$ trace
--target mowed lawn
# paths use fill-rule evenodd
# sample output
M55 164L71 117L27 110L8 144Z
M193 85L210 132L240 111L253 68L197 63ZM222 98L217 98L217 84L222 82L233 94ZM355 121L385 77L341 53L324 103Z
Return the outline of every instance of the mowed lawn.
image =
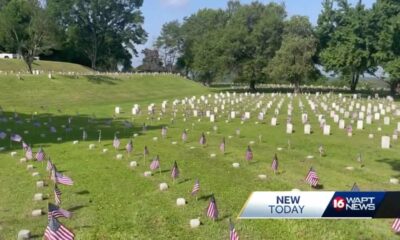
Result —
M316 117L312 113L303 95L293 99L293 121L295 133L286 135L286 124L288 98L284 95L277 97L284 100L278 119L279 125L273 128L269 123L278 100L267 113L265 122L257 121L257 111L252 112L251 119L242 124L240 119L225 123L229 109L213 124L205 117L199 122L197 118L188 118L184 121L181 106L173 124L171 109L173 100L186 97L214 94L214 90L204 88L197 84L174 76L134 76L114 77L108 76L82 77L76 79L57 76L51 80L44 76L26 77L22 80L8 76L0 78L0 103L7 117L12 117L15 111L23 121L23 125L12 122L0 123L0 132L8 129L21 134L36 152L41 145L60 171L74 180L74 186L59 186L63 194L61 207L73 211L73 219L60 219L63 224L75 232L77 239L229 239L228 218L232 219L242 239L398 239L390 230L391 220L236 220L237 216L252 191L289 191L294 188L310 190L304 179L310 166L314 166L324 187L322 190L349 190L355 181L362 190L397 190L399 186L388 183L390 178L398 178L400 169L399 144L394 141L390 150L380 150L380 136L386 134L391 136L399 118L393 117L390 126L383 125L383 120L365 126L364 130L354 130L354 135L350 138L327 115L327 120L332 126L332 136L323 136ZM7 147L0 155L0 239L14 239L20 229L29 229L40 240L47 225L47 215L35 218L30 216L32 209L47 209L47 201L33 202L33 195L38 192L49 194L49 201L53 201L51 183L45 170L46 163L33 163L41 177L32 177L26 166L18 161L23 155L20 145L13 143L11 150L8 138L0 141L0 147ZM305 104L314 131L313 135L304 135L299 106L299 99ZM214 192L220 215L216 222L207 219L205 213L209 197ZM151 158L160 155L161 174L156 170L152 177L144 177L143 172L148 171ZM270 169L272 158L276 152L280 162L280 174L274 175ZM175 160L182 174L175 183L171 180L170 171ZM198 200L189 195L195 179L199 179L201 188ZM245 161L245 151L250 141L256 142L252 145L254 159L250 164ZM123 148L134 133L139 135L133 139L134 151L128 157ZM112 117L115 106L121 106L123 112L109 126L103 122ZM152 121L147 114L148 103L155 103L157 107L156 116ZM115 151L112 146L112 138L118 130L121 141L120 150ZM138 103L143 111L142 115L133 117L130 113L132 105ZM203 225L196 229L190 229L189 220L199 217ZM158 115L162 103L165 98L169 100L167 115ZM71 115L73 132L67 134L60 126L65 125ZM50 185L45 188L36 190L35 181L45 179ZM226 137L226 154L220 153L219 146L222 137ZM176 200L183 196L188 202L186 206L176 207ZM206 133L207 147L200 146L199 139L202 132ZM188 129L188 141L183 144L181 137L182 129ZM161 126L169 126L166 140L161 137ZM358 153L362 154L365 166L361 168L356 160ZM327 155L319 158L318 148L322 143ZM170 188L162 193L158 185L166 181ZM150 156L146 159L142 158L145 144L149 148ZM82 127L88 132L89 140L82 141ZM133 128L127 129L123 127L123 121L133 122ZM50 125L56 126L59 133L51 134L48 130ZM98 129L102 129L102 143L97 143ZM133 169L129 167L129 161L137 161L139 166ZM42 123L41 127L33 127L32 122L38 120ZM233 162L238 162L242 165L237 170L232 167ZM255 103L250 101L245 104L250 109L254 108ZM142 125L145 121L148 126L147 132L142 132ZM258 179L259 174L267 174L267 180ZM118 153L124 154L122 160L115 159ZM346 166L354 166L354 171L345 170ZM265 95L265 103L271 99L272 95ZM89 144L95 144L96 148L89 151ZM376 134L372 140L367 137L369 133ZM11 157L10 151L17 151L16 157ZM29 124L25 120L32 118L32 113L35 117ZM307 155L313 155L315 159L307 159ZM73 140L79 140L79 144L73 144ZM288 139L292 146L288 150ZM214 159L209 154L217 154ZM240 128L240 135L235 134ZM109 152L103 153L105 147Z

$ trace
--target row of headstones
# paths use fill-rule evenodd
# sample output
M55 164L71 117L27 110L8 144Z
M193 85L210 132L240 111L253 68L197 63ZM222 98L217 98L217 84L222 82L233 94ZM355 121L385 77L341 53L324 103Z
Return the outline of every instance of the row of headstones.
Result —
M31 238L31 234L30 230L24 229L23 229L18 232L17 239L20 240L30 239ZM32 177L40 177L40 173L36 171L34 171L34 166L31 164L27 164L26 167L28 171L32 171L34 172L31 173ZM38 217L43 215L45 213L40 209L36 209L32 210L31 215L33 217ZM43 193L35 193L33 199L35 201L42 201L45 199ZM46 187L45 186L45 184L43 180L37 180L36 182L36 186L38 189ZM20 159L20 163L27 163L27 158L24 157ZM17 152L13 151L15 152L11 152L11 156L14 157L17 155Z

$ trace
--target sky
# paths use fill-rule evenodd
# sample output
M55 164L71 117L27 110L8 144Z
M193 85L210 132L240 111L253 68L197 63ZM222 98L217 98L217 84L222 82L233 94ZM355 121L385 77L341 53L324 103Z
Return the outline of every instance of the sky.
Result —
M225 8L228 0L144 0L141 10L145 19L144 22L144 28L148 34L148 39L146 44L137 46L139 54L143 49L148 47L151 48L159 35L163 24L173 20L178 20L182 22L183 18L195 13L199 10L205 8L213 8L211 9ZM293 15L303 15L308 16L312 24L316 24L318 16L321 11L321 4L322 0L260 0L258 1L264 3L275 2L280 3L284 2L289 17ZM137 66L141 64L142 54L133 58L133 65ZM371 7L375 0L363 0L363 2L368 8ZM254 0L239 0L243 4L251 3ZM349 0L350 3L355 4L359 0Z

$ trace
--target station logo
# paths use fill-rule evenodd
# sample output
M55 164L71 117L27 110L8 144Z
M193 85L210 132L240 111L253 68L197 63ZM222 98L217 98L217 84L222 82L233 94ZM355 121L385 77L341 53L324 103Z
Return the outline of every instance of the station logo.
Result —
M375 211L376 209L375 197L347 197L345 198L340 196L336 196L332 201L332 205L335 210L339 212L344 210L347 211Z

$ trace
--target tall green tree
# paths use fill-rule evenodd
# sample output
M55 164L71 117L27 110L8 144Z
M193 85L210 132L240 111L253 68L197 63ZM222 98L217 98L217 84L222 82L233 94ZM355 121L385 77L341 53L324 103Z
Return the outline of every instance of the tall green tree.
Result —
M376 68L376 63L373 56L375 52L375 46L374 29L370 27L371 21L370 22L371 13L360 1L354 6L350 5L347 0L325 0L323 3L323 10L318 19L317 33L321 43L319 58L322 64L327 71L333 71L345 77L348 77L351 91L355 91L361 75L367 72L374 72ZM336 7L333 6L336 2Z
M185 19L185 21L182 26L182 33L183 39L182 50L182 54L178 61L178 67L182 69L186 75L207 85L219 78L225 70L222 65L224 54L223 56L224 47L221 43L221 34L222 34L227 21L227 16L223 10L203 9Z
M18 53L23 59L28 66L28 70L32 73L32 65L34 58L40 54L45 53L56 46L55 35L55 28L47 13L44 8L41 7L40 1L32 0L11 0L0 10L0 40L4 48L9 51Z
M235 6L229 15L230 17L223 35L223 41L225 60L225 67L236 77L236 81L241 82L245 82L249 84L251 90L255 90L256 83L267 81L267 75L263 70L275 55L275 52L280 48L282 39L282 34L284 26L284 20L286 13L284 5L280 5L275 3L271 3L266 5L258 2L254 2L248 5Z
M376 34L377 42L376 46L377 50L376 54L374 55L379 65L383 67L385 72L389 75L386 81L390 88L392 96L396 93L396 89L400 81L400 2L392 0L378 0L374 5L372 9L373 16L371 19Z
M310 80L316 76L317 70L313 61L315 55L317 51L317 45L318 41L314 35L312 26L307 17L293 16L285 25L285 29L281 48L277 51L275 56L265 70L273 79L286 81L295 85L295 91L298 92L300 88L300 84L304 83L306 80Z
M181 26L178 20L168 22L163 25L160 36L157 39L155 46L161 54L164 65L166 69L165 70L169 72L173 72L176 62L182 51L183 37L181 31Z
M144 19L140 10L144 0L115 0L111 1L107 0L47 0L48 6L55 20L64 31L68 45L72 45L77 50L85 55L89 60L93 69L104 70L117 70L118 66L129 67L131 63L132 54L137 55L136 45L144 43L147 37L147 34L142 26Z
M159 53L157 49L149 49L147 48L141 51L144 56L142 60L142 66L141 64L138 68L139 71L148 72L159 72L163 71L163 64L161 59L159 55Z

